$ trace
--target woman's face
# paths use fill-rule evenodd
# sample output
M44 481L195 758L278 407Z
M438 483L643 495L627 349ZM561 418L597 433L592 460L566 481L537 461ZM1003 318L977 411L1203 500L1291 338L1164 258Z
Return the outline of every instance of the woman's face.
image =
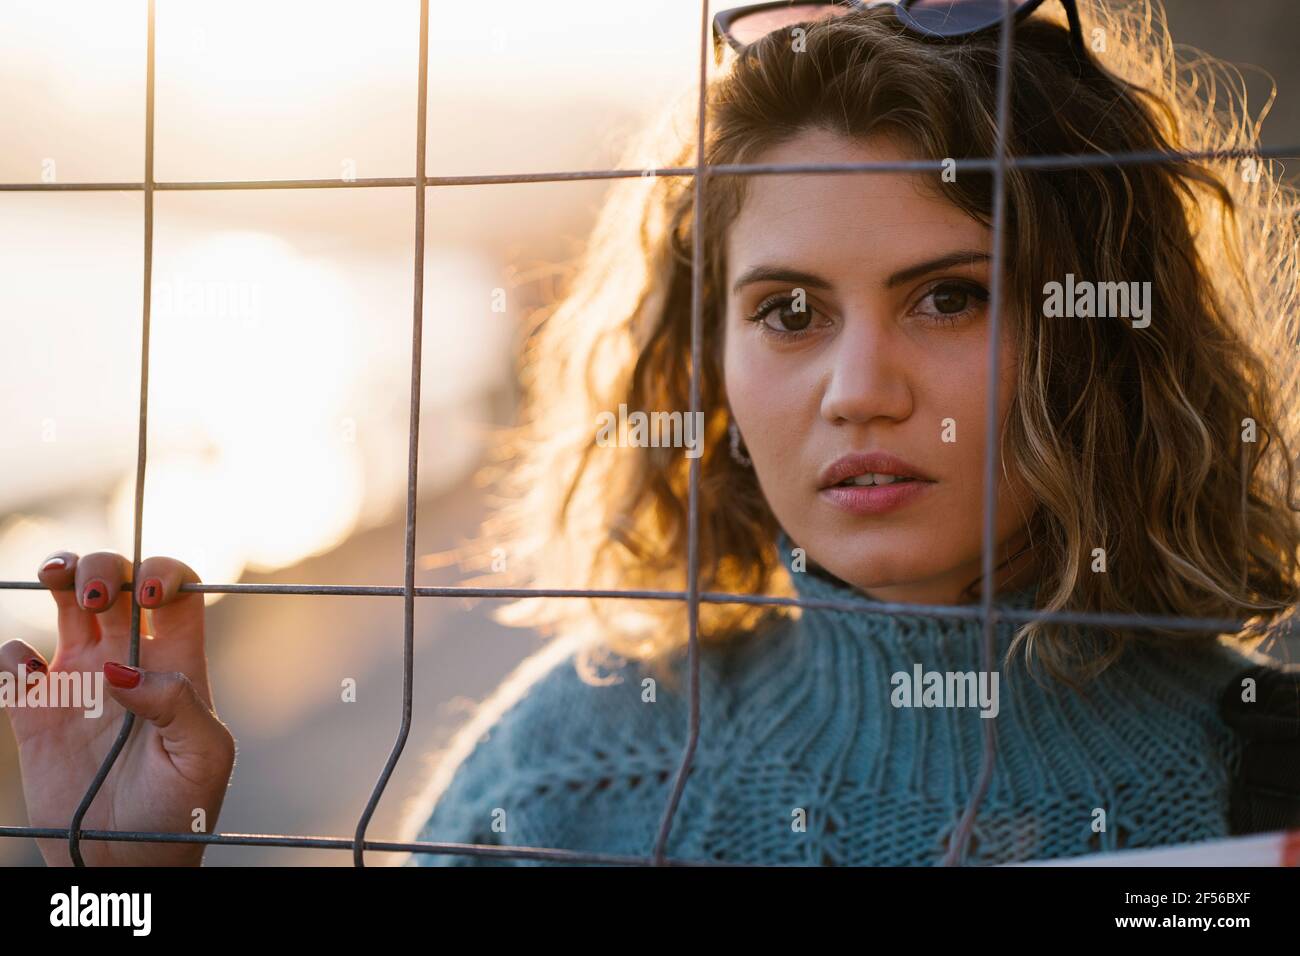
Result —
M758 175L749 182L747 200L729 234L724 368L727 397L767 501L778 521L809 559L881 601L956 603L962 590L981 574L991 232L948 202L922 190L919 175L891 174ZM780 163L884 161L915 158L891 138L854 140L826 130L807 130L755 160ZM999 469L996 534L999 561L1021 544L1032 500L1019 481L1007 482ZM1008 333L1001 333L997 399L1000 423L1014 393L1016 353ZM854 479L868 484L836 486L836 478L863 471L879 476ZM854 462L837 475L836 462L854 453L877 457ZM1003 572L999 586L1020 583Z

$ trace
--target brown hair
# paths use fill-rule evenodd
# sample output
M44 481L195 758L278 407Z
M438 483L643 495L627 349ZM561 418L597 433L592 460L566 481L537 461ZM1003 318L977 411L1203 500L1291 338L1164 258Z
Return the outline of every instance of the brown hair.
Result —
M1285 358L1295 359L1297 282L1295 195L1269 161L1240 160L1007 171L1007 316L1022 359L1002 447L1038 502L1029 529L1040 560L1039 606L1051 609L1273 619L1297 596L1300 526L1290 496L1296 401ZM622 180L612 190L567 297L537 317L523 354L522 379L528 394L521 426L503 446L505 507L486 523L481 548L505 547L511 581L541 587L686 589L688 460L678 448L599 446L596 416L618 408L683 411L689 408L693 179L682 176ZM744 163L805 128L822 127L855 137L900 133L922 159L956 158L957 181L933 187L972 217L990 222L990 176L961 169L961 159L994 155L998 31L950 44L903 34L887 9L873 9L810 25L800 45L773 33L714 77L707 90L707 164ZM1076 63L1063 22L1039 11L1016 26L1008 151L1013 155L1250 148L1258 142L1258 123L1245 114L1241 78L1216 60L1178 61L1157 9L1081 1L1088 56ZM747 177L722 174L705 180L701 402L706 424L699 485L700 590L793 594L772 544L778 527L752 473L729 456L721 361L725 232L744 202ZM538 598L502 608L500 621L588 634L593 649L656 661L688 640L684 602ZM1156 313L1146 329L1119 319L1043 320L1040 290L1069 273L1101 282L1151 281ZM1017 634L1027 656L1071 683L1112 663L1131 635L1116 629L1079 630L1038 621ZM631 167L694 163L693 101L685 100L625 157ZM728 640L788 611L703 602L700 609L701 640ZM1104 547L1111 573L1088 573L1092 551ZM671 134L676 155L652 152ZM1083 634L1102 641L1084 651ZM1258 440L1242 440L1253 421Z

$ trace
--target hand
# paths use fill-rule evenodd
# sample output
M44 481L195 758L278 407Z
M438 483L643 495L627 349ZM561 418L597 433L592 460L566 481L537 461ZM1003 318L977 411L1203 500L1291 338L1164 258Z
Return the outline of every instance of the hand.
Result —
M214 712L204 649L204 594L178 591L182 583L198 583L198 576L187 565L163 556L142 561L135 597L141 606L140 672L115 666L129 660L131 598L120 589L132 573L131 561L114 552L97 552L80 557L69 552L55 552L37 574L57 604L59 638L53 660L47 663L28 643L14 639L0 647L0 670L17 678L21 664L27 669L27 701L40 680L48 681L45 698L49 703L56 685L67 681L32 675L42 667L46 674L78 674L84 699L69 706L5 707L16 740L30 825L67 828L90 783L118 735L126 709L137 715L133 730L83 820L80 828L188 833L214 831L235 759L235 739ZM82 839L78 845L87 866L200 865L206 844L118 842ZM37 844L48 865L72 865L67 839L38 839ZM98 675L103 674L100 716L87 716L88 699Z

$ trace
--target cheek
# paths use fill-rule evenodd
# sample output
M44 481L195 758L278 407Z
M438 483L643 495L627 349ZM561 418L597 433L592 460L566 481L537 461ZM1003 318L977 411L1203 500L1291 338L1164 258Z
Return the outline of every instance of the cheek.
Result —
M967 426L959 442L962 447L959 452L962 496L968 504L966 510L981 528L983 521L984 474L988 445L986 438L987 394L987 351L981 348L976 359L977 367L959 381L959 393L950 394L950 401L960 403ZM996 524L999 536L1004 535L1021 522L1029 504L1030 494L1018 476L1014 458L1007 449L1003 449L1004 460L995 464L998 484L998 498ZM996 397L999 428L1003 429L1017 390L1019 354L1011 345L1005 345L999 355L999 378Z
M980 337L972 341L959 361L953 361L951 356L926 369L923 388L927 396L926 403L939 418L953 418L956 422L963 460L983 461L988 405L988 355L985 341ZM999 376L996 399L998 421L1003 421L1009 409L1016 390L1018 353L1011 344L1004 344L999 355Z
M955 442L941 446L944 459L950 464L949 476L957 499L953 503L958 513L947 515L944 520L970 515L977 523L981 521L986 442L987 390L987 350L985 340L977 336L957 362L949 355L943 362L917 367L917 411L922 419L933 420L936 436L947 418L955 422ZM1004 421L1016 392L1018 354L1012 346L1005 344L999 356L999 379L996 399L999 423ZM1009 487L998 468L1001 500L1019 496L1018 487ZM1007 512L1007 506L999 505L999 525Z
M765 430L770 429L773 415L778 413L780 404L765 385L771 373L765 364L768 358L761 349L755 348L746 333L752 331L733 327L727 329L723 355L724 387L732 415L745 437L747 446L759 442Z
M803 472L806 463L801 460L803 445L791 437L814 435L815 405L809 408L805 392L786 362L759 341L753 329L731 327L723 355L723 371L727 402L734 420L740 431L760 486L772 506L778 509L795 486L790 478Z

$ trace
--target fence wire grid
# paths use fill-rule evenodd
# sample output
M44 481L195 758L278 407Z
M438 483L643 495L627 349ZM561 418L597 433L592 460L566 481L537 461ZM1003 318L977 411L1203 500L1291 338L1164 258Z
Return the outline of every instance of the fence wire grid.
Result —
M944 171L942 160L817 164L705 164L704 159L708 66L711 47L709 0L701 0L695 166L438 177L426 175L429 0L420 0L415 176L386 178L163 182L154 181L155 0L147 0L144 178L142 182L0 183L0 191L142 191L144 216L139 421L133 524L132 582L140 570L147 437L154 191L414 187L415 219L404 585L396 586L230 584L183 584L181 591L205 593L326 595L403 597L404 609L402 717L397 736L351 838L251 833L202 833L85 829L80 825L132 731L136 715L128 711L114 743L91 782L68 827L0 826L0 837L67 839L74 866L84 866L80 841L183 843L351 850L355 867L365 867L364 851L536 860L556 863L638 866L736 866L729 861L669 859L666 847L699 737L700 713L698 617L700 603L748 604L982 620L981 669L991 671L995 621L1037 621L1224 633L1241 630L1246 621L1200 617L1014 609L994 604L995 463L986 453L983 478L982 593L980 605L934 605L810 599L699 591L699 457L692 458L689 466L687 587L685 591L415 586L418 450L420 409L426 194L427 187L575 181L650 176L692 176L695 208L700 209L708 176L825 173L898 173ZM602 598L685 601L688 607L689 732L650 856L590 853L557 848L372 840L366 832L409 737L413 704L414 610L416 597L505 598ZM1010 68L1015 0L1007 0L999 28L996 155L957 160L960 168L992 174L993 202L988 381L997 381L1005 215L1005 176L1008 169L1054 170L1234 159L1300 157L1300 145L1224 150L1007 156L1006 147L1010 110ZM993 777L997 719L982 721L981 772L943 858L945 866L963 863L978 809ZM690 413L700 412L702 216L693 216ZM139 665L140 609L129 581L122 588L132 594L129 663ZM997 437L996 395L990 388L985 417L985 448L993 448ZM39 581L0 581L0 589L45 590Z

